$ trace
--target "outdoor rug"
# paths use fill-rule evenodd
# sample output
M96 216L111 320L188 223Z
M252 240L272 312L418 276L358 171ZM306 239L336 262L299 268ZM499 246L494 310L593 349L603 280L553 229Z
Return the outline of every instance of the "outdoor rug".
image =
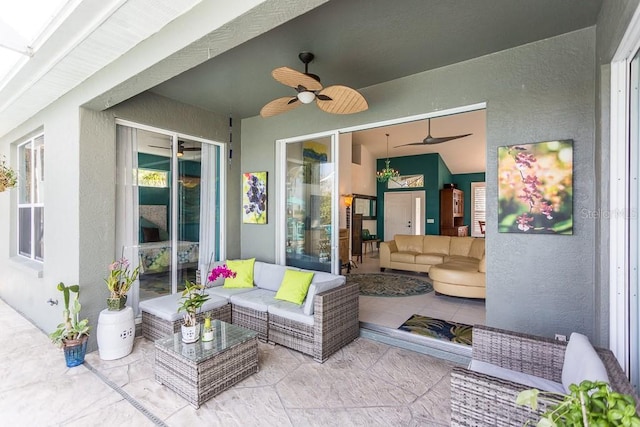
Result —
M449 341L455 343L472 346L472 326L466 324L460 323L449 322L416 314L414 314L397 329L424 336Z
M356 283L359 285L360 295L382 297L401 297L425 294L433 291L433 287L429 280L425 278L415 277L396 274L370 273L372 274L347 274L347 283Z

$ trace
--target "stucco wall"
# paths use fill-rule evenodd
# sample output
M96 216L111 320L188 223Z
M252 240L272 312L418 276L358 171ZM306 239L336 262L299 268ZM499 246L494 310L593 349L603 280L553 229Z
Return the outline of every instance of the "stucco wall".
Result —
M243 170L265 170L275 174L274 143L277 139L479 103L487 102L487 251L488 255L487 294L487 321L489 325L550 336L578 331L594 337L595 314L594 252L584 252L595 245L595 226L576 215L573 236L498 234L497 229L497 146L566 138L574 140L575 212L595 207L594 142L595 79L595 28L588 28L561 36L363 89L370 106L368 111L352 116L334 116L322 113L313 104L270 119L254 117L242 121ZM274 259L272 243L275 237L275 220L266 225L247 233L247 227L242 226L242 256L270 261ZM269 218L276 218L274 204L270 204ZM275 192L272 179L269 190Z

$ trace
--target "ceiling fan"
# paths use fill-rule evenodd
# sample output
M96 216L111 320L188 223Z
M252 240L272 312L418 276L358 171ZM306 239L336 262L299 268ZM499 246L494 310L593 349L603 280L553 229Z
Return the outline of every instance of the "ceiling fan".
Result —
M419 142L410 143L401 145L394 147L396 148L404 146L419 145L432 145L442 143L472 135L472 133L465 134L445 137L432 137L430 133L430 119L428 119L428 134L426 138Z
M354 89L341 85L334 85L323 88L319 76L308 72L308 64L315 58L311 52L302 52L298 56L305 66L304 74L289 67L276 68L271 72L275 80L296 90L297 95L292 97L284 97L276 99L266 104L260 111L261 117L268 117L289 111L302 104L309 104L315 100L319 108L328 113L337 114L350 114L365 111L368 107L367 102L361 94Z
M185 142L179 140L178 143L177 157L181 157L183 156L185 151L200 151L203 149L200 147L186 147L184 146ZM171 150L173 148L169 147L157 146L153 145L149 145L149 147L151 147L165 149Z

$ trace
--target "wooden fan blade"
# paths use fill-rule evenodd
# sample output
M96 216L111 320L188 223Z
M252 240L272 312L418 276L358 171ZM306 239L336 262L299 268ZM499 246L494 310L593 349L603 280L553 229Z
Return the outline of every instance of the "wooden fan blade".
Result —
M334 114L350 114L360 112L368 109L368 105L366 100L360 93L353 89L346 86L338 85L334 85L323 89L318 95L317 104L323 111ZM328 96L332 100L325 100L321 99L321 96Z
M288 67L281 67L273 70L272 75L277 81L283 84L297 89L299 85L303 86L310 91L315 91L323 89L321 83L313 78L305 74Z
M276 115L293 109L300 105L296 97L283 97L274 100L265 105L260 112L261 117L268 117Z

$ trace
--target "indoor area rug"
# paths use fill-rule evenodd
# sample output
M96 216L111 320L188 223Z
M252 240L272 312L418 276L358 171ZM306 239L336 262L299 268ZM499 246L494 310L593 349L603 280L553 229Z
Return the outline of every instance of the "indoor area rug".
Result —
M401 297L425 294L433 291L433 286L427 278L416 277L394 274L373 273L369 274L348 274L346 279L348 283L358 283L361 295L367 296L388 297Z
M447 340L455 343L467 345L472 345L472 326L461 323L450 322L438 319L427 317L422 315L414 314L397 329L424 336L443 340Z

